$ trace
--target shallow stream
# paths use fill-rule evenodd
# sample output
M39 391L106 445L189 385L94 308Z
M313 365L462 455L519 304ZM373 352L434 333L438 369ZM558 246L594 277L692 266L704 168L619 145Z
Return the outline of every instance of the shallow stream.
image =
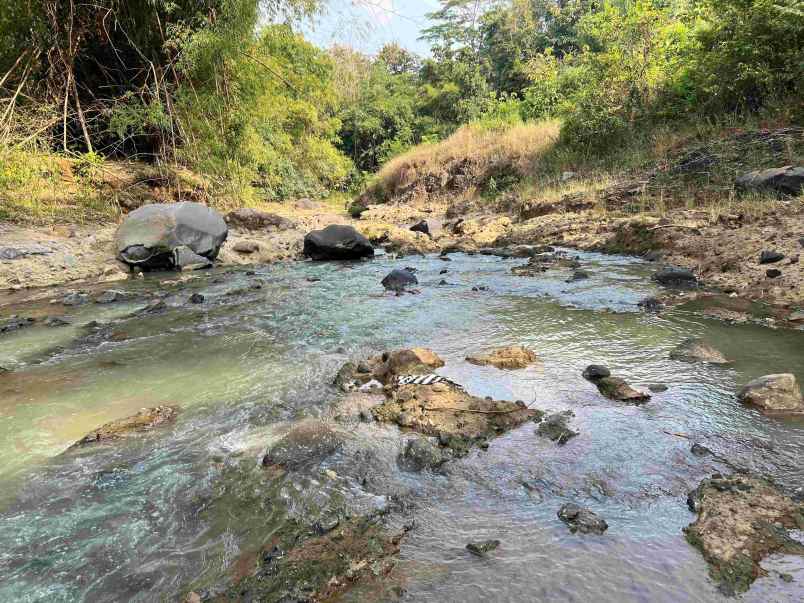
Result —
M190 584L203 584L224 573L240 555L292 518L311 523L334 507L358 514L403 498L412 510L413 528L404 540L394 581L403 601L723 601L699 552L686 543L681 529L694 520L686 505L686 493L712 472L746 468L769 475L788 491L804 485L804 420L767 417L736 402L735 391L750 379L769 373L792 372L804 382L804 332L735 326L676 311L656 316L640 312L636 302L654 292L649 266L630 258L581 253L579 259L592 278L567 284L568 269L554 269L536 277L512 276L510 268L522 261L480 255L376 260L357 264L280 263L251 271L218 269L186 279L157 274L113 286L136 295L131 301L102 306L91 303L66 310L67 327L31 327L0 337L0 365L13 370L0 376L0 602L175 600ZM494 440L488 449L448 463L440 473L402 471L395 461L410 434L372 423L349 424L347 445L320 464L276 478L259 472L261 454L293 423L310 416L333 420L340 395L330 383L341 364L391 348L429 346L448 363L439 371L478 395L525 402L537 409L574 410L573 428L581 433L562 447L536 435L532 422ZM75 440L104 423L162 403L183 409L175 425L118 444L62 455ZM769 571L740 600L761 602L804 600L804 559L779 556L763 564ZM641 390L658 383L668 387L642 408L605 400L580 374L591 363L605 364ZM511 372L467 364L466 355L514 343L534 349L544 363L532 369ZM559 507L570 500L593 509L610 523L604 536L571 535L555 515ZM667 353L682 340L701 336L734 362L726 367L672 361ZM422 293L398 297L383 294L379 281L392 267L416 267ZM465 551L467 542L492 538L502 541L495 554L482 560ZM132 316L154 294L165 295L167 312ZM392 593L354 589L348 601L393 600ZM701 442L726 461L690 454L691 443ZM46 314L52 306L45 301L15 312ZM203 305L186 303L194 291L207 297ZM780 580L779 571L794 575L793 583Z

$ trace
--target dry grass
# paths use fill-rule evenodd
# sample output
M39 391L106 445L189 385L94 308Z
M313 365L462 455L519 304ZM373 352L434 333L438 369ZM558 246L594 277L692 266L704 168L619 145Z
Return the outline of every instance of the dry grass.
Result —
M493 179L522 178L533 172L541 157L554 146L558 138L560 124L557 120L516 125L506 130L489 130L473 125L464 126L447 139L438 143L421 145L391 160L381 168L370 188L368 194L378 198L392 197L407 189L419 187L437 189L465 190L471 187L482 189Z
M66 223L76 224L113 222L119 220L123 213L146 202L171 202L181 200L191 200L207 203L223 212L243 206L244 201L239 189L232 188L229 183L216 183L180 166L150 165L136 162L108 161L95 157L72 157L30 150L6 150L0 150L0 220L26 224L43 224Z

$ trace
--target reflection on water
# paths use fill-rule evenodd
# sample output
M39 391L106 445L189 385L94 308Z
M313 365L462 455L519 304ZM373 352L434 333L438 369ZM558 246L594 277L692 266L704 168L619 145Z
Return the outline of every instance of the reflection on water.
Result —
M212 580L242 552L261 543L291 516L310 522L333 506L361 513L402 497L413 505L416 527L404 542L399 572L410 601L720 601L702 559L684 540L680 529L691 521L684 497L704 476L731 467L689 454L691 441L703 442L732 465L767 472L787 488L802 485L803 421L767 418L736 403L733 392L748 379L773 372L793 372L804 381L804 334L728 325L679 313L658 317L637 313L636 302L653 292L648 268L634 260L581 253L590 280L565 283L569 271L557 269L534 278L512 276L509 268L519 262L491 257L453 255L451 263L432 258L381 259L361 264L300 264L268 266L254 273L217 271L170 288L151 278L123 285L139 294L162 291L170 309L161 314L129 316L146 302L101 308L91 305L70 310L71 327L30 329L0 339L0 364L15 370L0 377L0 601L146 601L175 596L184 585ZM442 371L476 394L523 400L541 409L574 410L573 428L581 433L562 448L536 436L529 423L434 475L402 473L395 460L408 435L374 425L341 427L348 437L343 450L310 471L270 479L256 466L261 452L290 422L306 416L330 416L338 394L328 385L338 367L348 359L406 344L432 347L448 362ZM161 403L183 408L177 424L144 438L76 455L59 456L74 440L103 423ZM636 386L667 385L645 408L626 407L604 400L579 373L592 362L606 364ZM538 352L544 365L512 373L465 363L466 354L506 344L525 344ZM804 595L804 567L799 560L776 559L797 581L783 584L774 573L757 581L745 601L794 600ZM611 527L603 538L571 536L554 515L562 503L573 499L604 516ZM702 336L735 362L725 368L669 361L668 351L689 336ZM384 296L379 280L396 265L417 267L421 295ZM502 545L491 559L479 560L463 550L468 540L501 539ZM196 290L207 296L204 305L191 305L185 300ZM357 590L350 600L376 600L378 595Z

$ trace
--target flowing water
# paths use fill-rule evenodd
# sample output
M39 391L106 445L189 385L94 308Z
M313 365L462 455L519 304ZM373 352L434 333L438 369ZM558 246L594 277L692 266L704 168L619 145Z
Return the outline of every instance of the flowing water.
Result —
M250 272L218 270L181 282L156 275L116 286L141 296L162 293L169 308L165 313L131 315L144 301L67 309L71 325L57 328L32 327L0 338L0 365L14 370L0 376L0 601L173 601L189 586L220 578L243 551L264 542L291 518L310 523L337 507L354 514L386 507L391 499L408 501L415 525L403 542L396 577L408 601L725 601L708 578L703 557L685 541L681 529L693 520L685 501L687 492L712 473L742 467L768 474L790 491L803 484L804 421L767 417L736 402L734 391L759 375L791 371L804 381L804 333L751 326L732 326L675 311L659 316L639 313L636 302L654 292L648 265L623 257L579 254L591 279L567 284L568 271L557 269L536 277L514 277L509 269L522 261L454 254L449 264L434 257L349 264L276 264ZM438 371L464 385L472 394L524 401L537 409L574 410L572 427L581 434L562 447L536 435L531 422L433 473L408 473L395 461L409 435L392 427L361 423L349 424L346 446L320 464L277 477L259 470L261 455L292 423L313 416L332 421L340 396L330 384L340 364L384 350L410 346L432 347L448 364ZM175 425L116 444L62 454L76 439L104 423L162 403L183 409ZM780 555L763 564L770 570L742 599L746 601L788 601L804 599L804 561ZM639 409L606 400L579 374L590 363L604 363L639 388L661 383L669 387ZM521 372L466 364L466 354L518 343L536 350L544 364ZM555 513L568 500L590 507L611 525L604 537L571 535ZM701 336L734 361L727 367L669 361L668 351L690 336ZM384 296L378 282L391 267L417 267L420 295ZM481 559L466 553L466 542L491 538L503 542L491 557ZM392 595L355 589L348 600L384 601ZM688 451L695 440L714 450L719 457L696 457ZM207 296L203 305L186 303L193 291ZM50 306L44 302L24 310L44 314ZM792 584L779 580L779 571L794 574Z

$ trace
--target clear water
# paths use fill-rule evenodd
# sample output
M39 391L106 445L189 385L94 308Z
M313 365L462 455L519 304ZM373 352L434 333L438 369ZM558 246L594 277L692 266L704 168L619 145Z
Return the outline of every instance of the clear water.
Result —
M161 292L171 308L164 314L126 318L145 302L69 309L70 327L32 328L0 338L0 364L15 369L0 380L0 601L172 601L183 588L220 577L246 551L262 543L290 517L309 522L337 507L355 514L388 505L392 495L411 504L415 527L404 541L395 582L405 588L404 601L721 601L699 553L686 543L680 530L693 520L685 505L686 493L711 473L744 466L770 475L787 489L803 485L804 420L769 418L736 403L733 392L746 381L763 374L791 371L804 381L804 333L724 324L681 313L653 316L637 312L636 302L654 292L647 266L626 257L579 254L592 279L566 284L569 271L558 269L533 278L512 276L509 269L521 261L455 254L449 263L433 258L380 259L362 264L278 264L255 271L216 271L184 282L164 283L156 276L118 286L143 295ZM442 371L478 395L523 400L540 409L573 410L580 435L561 448L538 436L530 423L492 442L490 448L449 464L441 474L402 472L395 461L407 437L395 428L365 424L333 425L348 436L344 449L321 464L271 479L257 467L262 452L292 424L307 417L334 417L340 396L329 384L341 363L389 348L414 345L431 347L448 362ZM161 403L183 408L176 424L146 437L76 454L61 454L72 442L99 425ZM638 388L661 382L669 387L641 409L604 400L579 374L590 362L606 364ZM804 561L780 556L765 565L794 575L794 583L782 582L774 572L756 582L744 601L790 601L804 598ZM464 362L466 354L508 344L525 344L538 352L544 365L511 373ZM594 509L611 525L603 537L574 536L555 518L558 507L571 500ZM726 368L669 361L668 351L689 336L702 336L735 362ZM393 267L416 266L422 294L397 297L384 295L378 281ZM467 541L501 539L501 547L486 560L465 552ZM692 441L704 443L730 464L689 454ZM386 594L356 590L347 598L358 601L386 600ZM206 304L190 305L185 301L196 290L207 296ZM84 325L93 319L109 324L98 331ZM16 313L46 313L47 307L30 307Z

